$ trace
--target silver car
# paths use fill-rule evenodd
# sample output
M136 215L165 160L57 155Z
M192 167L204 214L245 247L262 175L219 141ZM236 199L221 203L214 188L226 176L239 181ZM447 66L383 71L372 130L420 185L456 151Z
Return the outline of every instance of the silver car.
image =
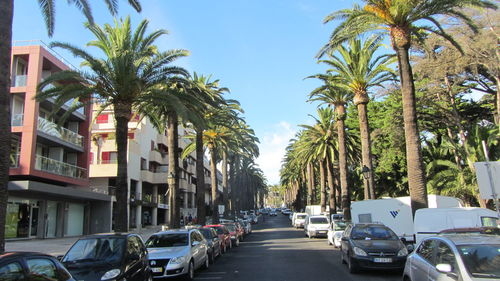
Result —
M177 230L170 230L154 234L147 240L146 244L149 254L149 262L152 272L153 278L161 278L185 275L188 280L193 280L195 270L201 267L208 268L209 264L208 251L208 245L206 240L202 234L196 229L181 229Z
M404 281L418 281L429 280L452 281L460 280L463 281L491 281L500 279L500 236L495 235L473 234L458 234L456 235L443 235L428 238L421 241L414 252L408 256L405 266L403 278Z

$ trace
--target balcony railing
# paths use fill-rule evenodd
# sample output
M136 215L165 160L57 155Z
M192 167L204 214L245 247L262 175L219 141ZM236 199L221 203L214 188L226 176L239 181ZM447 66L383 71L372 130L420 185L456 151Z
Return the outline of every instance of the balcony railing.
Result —
M17 75L12 77L12 86L15 87L22 87L27 85L27 75Z
M14 114L11 119L11 126L23 126L23 121L24 115L22 114Z
M82 179L86 177L87 171L86 169L66 163L45 157L38 155L36 155L35 169L54 174L73 178Z
M68 129L61 127L54 123L41 117L38 117L38 130L47 134L61 139L67 142L74 144L78 146L83 147L83 136L80 135Z
M15 168L19 167L19 164L20 154L10 154L10 168Z

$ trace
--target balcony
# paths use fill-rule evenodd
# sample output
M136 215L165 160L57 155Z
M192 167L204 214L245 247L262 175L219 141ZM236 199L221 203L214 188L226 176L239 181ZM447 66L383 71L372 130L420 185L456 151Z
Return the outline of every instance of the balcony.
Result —
M86 178L87 170L83 168L66 163L45 157L38 155L36 155L35 169L46 172L58 175L79 179L83 179Z
M10 168L18 168L19 166L19 164L20 154L10 154Z
M68 129L61 127L54 123L41 117L38 117L38 131L40 131L51 136L53 136L62 140L70 143L83 148L83 136L80 135Z
M27 75L17 75L13 77L12 78L12 87L23 87L27 85Z
M24 114L13 114L11 120L11 126L15 127L18 126L23 126L23 122Z

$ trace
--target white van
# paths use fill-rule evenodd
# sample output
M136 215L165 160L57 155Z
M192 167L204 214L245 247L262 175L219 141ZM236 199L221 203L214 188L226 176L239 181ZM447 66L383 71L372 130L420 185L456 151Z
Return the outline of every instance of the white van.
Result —
M351 218L353 223L381 223L393 230L400 238L404 238L408 241L414 241L414 232L413 219L411 207L411 200L409 196L404 197L390 198L385 198L373 200L368 200L352 202L351 207ZM452 197L436 195L428 195L429 208L444 208L461 207L462 203L459 199Z
M414 223L414 229L417 244L423 239L429 236L433 236L442 231L448 229L486 227L498 227L499 223L498 214L494 211L484 208L469 207L465 208L426 208L417 210L415 214Z
M304 230L305 233L309 238L316 237L320 236L327 237L328 230L330 225L329 226L329 221L328 216L322 215L315 215L309 216L309 215L305 217Z
M293 213L292 222L292 226L296 227L294 228L299 228L304 227L305 219L307 215L306 213L299 213L295 212L297 213Z

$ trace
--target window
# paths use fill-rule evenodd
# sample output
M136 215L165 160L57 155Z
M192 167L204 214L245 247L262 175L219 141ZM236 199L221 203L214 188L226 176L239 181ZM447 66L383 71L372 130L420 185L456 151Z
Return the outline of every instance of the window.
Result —
M93 164L93 160L94 156L93 152L89 152L89 164Z
M128 138L130 139L134 139L135 135L134 133L128 133Z
M30 273L30 277L37 277L39 278L43 276L50 280L50 278L55 279L57 278L56 267L54 263L51 260L43 258L38 258L36 259L28 259L27 262L28 269ZM41 278L42 281L46 278Z
M494 217L483 217L485 216L481 217L481 222L483 227L497 227L498 223L498 218Z
M453 252L449 246L445 243L440 241L437 251L435 260L435 264L450 264L452 267L453 272L457 273L456 272L456 267L455 256Z
M24 276L23 271L20 264L16 262L12 262L14 263L7 264L0 268L0 281L11 281L24 280Z
M99 115L98 115L96 119L96 123L108 123L108 120L109 114L101 114Z
M148 167L147 160L143 158L141 158L141 170L148 170Z
M433 251L435 246L435 241L431 239L424 241L419 247L417 250L418 255L433 265L434 265L433 255Z

